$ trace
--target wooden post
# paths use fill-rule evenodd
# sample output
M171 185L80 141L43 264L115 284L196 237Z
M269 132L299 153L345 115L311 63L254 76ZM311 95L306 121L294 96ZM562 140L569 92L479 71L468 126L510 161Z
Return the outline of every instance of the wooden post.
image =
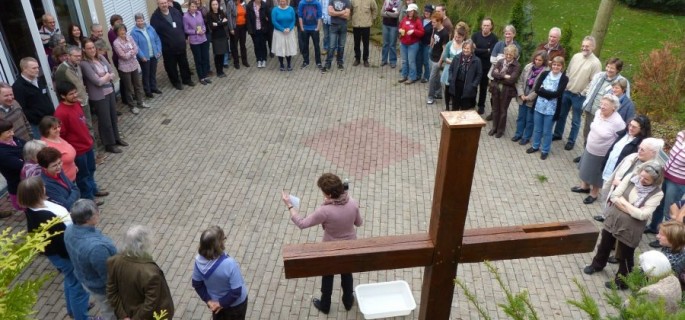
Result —
M487 123L474 111L459 111L455 112L442 112L441 116L443 121L440 146L437 164L436 177L429 231L429 235L435 246L433 264L425 268L421 297L422 304L426 302L432 308L420 308L419 319L449 319L454 288L453 280L456 276L457 266L461 252L465 220L467 214L474 172L481 129Z

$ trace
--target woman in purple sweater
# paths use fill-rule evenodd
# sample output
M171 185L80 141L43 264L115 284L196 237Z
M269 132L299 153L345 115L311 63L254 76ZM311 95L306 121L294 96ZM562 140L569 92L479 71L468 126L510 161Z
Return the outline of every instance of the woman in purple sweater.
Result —
M285 204L291 216L291 220L301 229L321 224L324 230L323 241L356 240L356 228L362 225L363 221L360 214L357 201L349 197L340 178L332 173L325 173L317 180L317 185L324 194L324 202L311 214L306 217L301 217L292 203L288 194L282 191L282 200ZM321 299L316 298L312 300L314 307L325 314L329 314L330 308L334 275L326 275L322 277ZM349 311L354 303L352 273L341 274L341 285L343 292L342 300L345 309Z

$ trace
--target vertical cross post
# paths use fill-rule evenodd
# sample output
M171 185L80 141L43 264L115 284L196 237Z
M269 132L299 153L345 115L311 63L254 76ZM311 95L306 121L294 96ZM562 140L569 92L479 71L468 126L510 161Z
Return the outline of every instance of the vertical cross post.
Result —
M429 230L429 235L434 244L433 264L425 267L419 313L419 320L449 319L454 289L453 279L455 278L462 245L462 240L474 173L481 128L485 126L483 119L474 111L441 112L442 124L441 135L431 216Z

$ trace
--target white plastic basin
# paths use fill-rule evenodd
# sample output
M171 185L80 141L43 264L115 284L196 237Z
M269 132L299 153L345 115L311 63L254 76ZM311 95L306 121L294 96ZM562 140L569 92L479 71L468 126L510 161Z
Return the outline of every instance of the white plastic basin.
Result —
M416 308L416 304L410 288L406 281L396 281L367 284L361 284L355 287L355 292L360 310L366 319L375 319L408 315Z

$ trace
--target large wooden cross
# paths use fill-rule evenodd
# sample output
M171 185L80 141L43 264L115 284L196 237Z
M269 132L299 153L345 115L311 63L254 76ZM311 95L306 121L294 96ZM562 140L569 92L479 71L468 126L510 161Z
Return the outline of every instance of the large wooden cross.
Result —
M481 117L474 111L441 112L443 122L430 223L428 234L418 234L378 237L344 241L287 245L282 249L286 279L334 274L358 272L425 266L418 319L440 320L449 318L454 290L453 280L456 275L458 263L468 263L588 252L592 251L598 236L598 229L588 220L518 226L464 230L481 129L485 124Z

